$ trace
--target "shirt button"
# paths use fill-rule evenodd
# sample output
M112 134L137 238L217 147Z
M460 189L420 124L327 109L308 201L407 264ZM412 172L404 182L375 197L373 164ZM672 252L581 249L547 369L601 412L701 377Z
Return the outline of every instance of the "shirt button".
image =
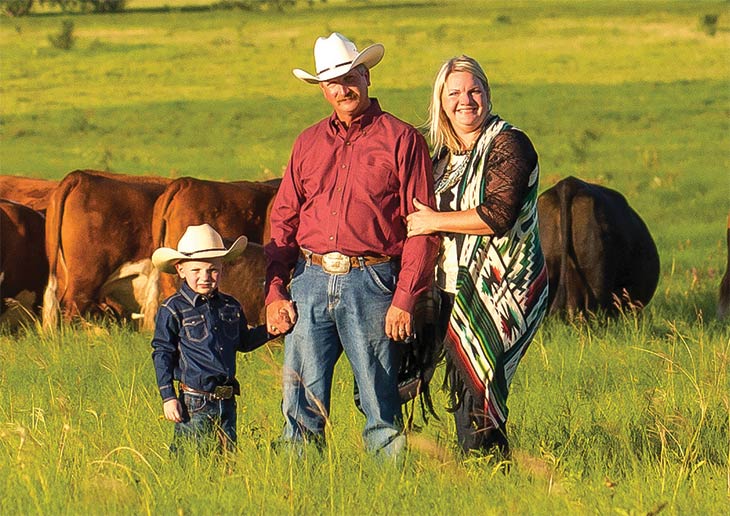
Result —
M337 212L336 211L332 211L331 214L332 216L333 214L333 216L337 214Z
M334 240L334 238L335 237L331 236L329 238L330 241Z
M348 167L347 166L346 164L342 164L341 167L342 168L344 169Z
M352 144L350 143L352 142L349 141L345 142L346 147L347 146L349 146Z

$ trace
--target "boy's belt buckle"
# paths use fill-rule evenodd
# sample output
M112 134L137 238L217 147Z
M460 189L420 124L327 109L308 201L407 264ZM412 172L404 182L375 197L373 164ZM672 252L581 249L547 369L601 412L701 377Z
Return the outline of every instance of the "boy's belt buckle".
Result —
M322 255L322 269L326 272L332 274L347 274L351 269L351 261L349 257L338 252L330 252Z
M216 386L212 394L214 398L221 400L225 400L230 399L233 395L233 386L229 385L224 386Z

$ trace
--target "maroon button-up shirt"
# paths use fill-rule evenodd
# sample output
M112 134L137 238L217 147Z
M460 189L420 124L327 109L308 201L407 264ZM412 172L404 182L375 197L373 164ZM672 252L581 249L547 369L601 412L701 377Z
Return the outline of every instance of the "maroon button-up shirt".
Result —
M406 239L406 216L415 209L411 200L415 198L431 207L435 206L431 160L425 139L414 127L381 110L377 99L372 99L369 108L346 129L338 120L335 114L306 129L297 138L271 213L271 241L264 246L267 258L266 305L276 300L289 298L287 288L291 272L299 256L301 247L319 254L336 251L349 256L384 255L401 259L401 268L392 305L412 313L417 295L429 287L432 281L439 240L437 235L419 236Z

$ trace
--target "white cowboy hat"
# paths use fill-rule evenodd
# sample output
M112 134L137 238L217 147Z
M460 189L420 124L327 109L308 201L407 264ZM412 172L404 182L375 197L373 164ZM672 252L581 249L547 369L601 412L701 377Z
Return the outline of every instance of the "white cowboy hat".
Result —
M315 65L317 76L300 69L294 69L293 74L302 81L314 84L336 78L344 75L357 66L363 64L369 69L378 64L384 55L384 47L381 43L372 44L359 53L354 43L341 34L334 31L328 38L321 37L317 39L314 48Z
M176 273L175 264L183 260L202 260L218 258L228 261L235 259L245 250L248 241L246 236L241 236L232 244L230 248L226 249L220 234L208 224L203 224L196 226L188 226L185 232L178 242L177 250L166 247L159 248L152 254L152 262L159 270L169 273Z

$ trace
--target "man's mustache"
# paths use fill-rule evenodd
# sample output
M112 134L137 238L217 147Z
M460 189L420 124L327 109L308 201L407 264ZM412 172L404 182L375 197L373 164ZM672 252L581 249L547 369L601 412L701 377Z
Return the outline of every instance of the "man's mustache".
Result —
M351 93L349 93L337 99L338 102L341 102L351 100L357 100L359 99L359 95Z

